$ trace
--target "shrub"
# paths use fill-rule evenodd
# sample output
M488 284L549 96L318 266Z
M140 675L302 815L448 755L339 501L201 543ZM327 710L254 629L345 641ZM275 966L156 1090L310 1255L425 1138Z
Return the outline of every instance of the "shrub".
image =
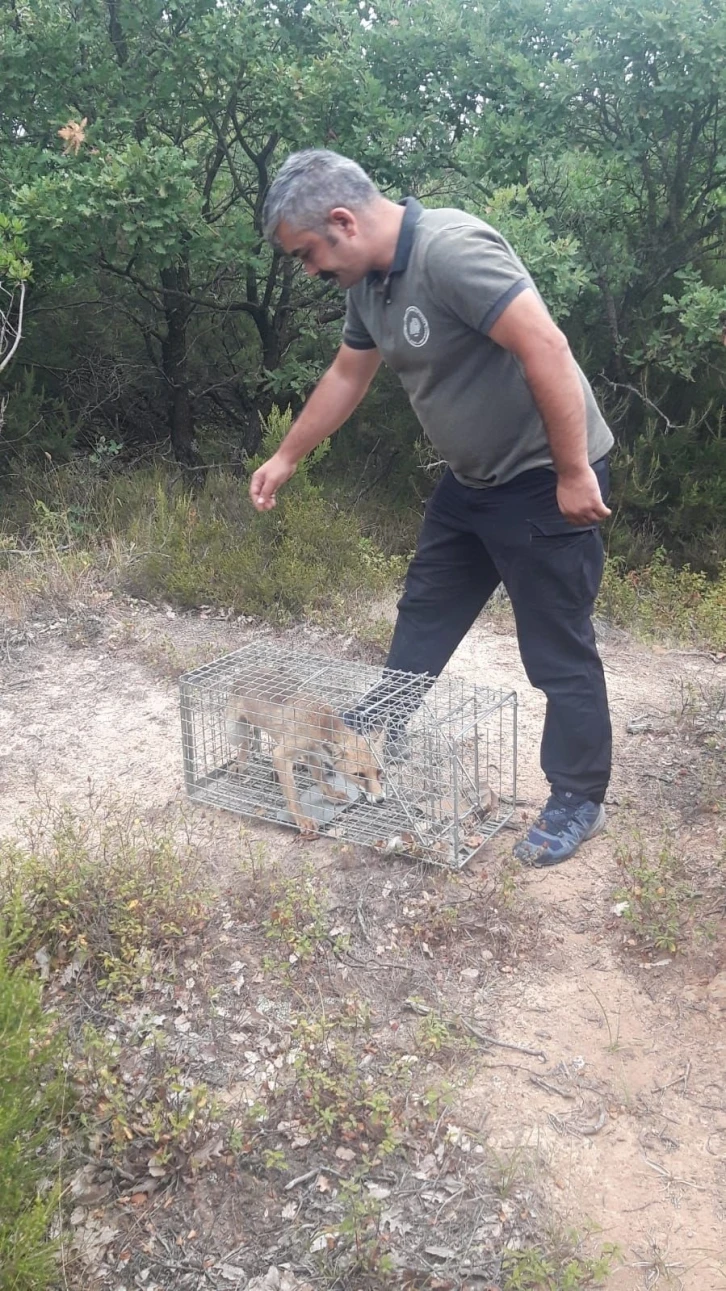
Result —
M53 1122L60 1108L60 1085L54 1071L58 1045L51 1022L41 1007L40 987L26 972L10 963L8 942L0 938L0 1291L42 1291L52 1283L55 1270L54 1248L48 1237L50 1215L57 1198L53 1189L39 1196L39 1184L47 1168L43 1152L53 1131Z
M85 591L90 577L109 579L149 600L168 600L185 608L213 604L283 624L304 616L340 616L351 600L385 590L403 573L403 561L386 555L363 533L358 518L325 497L310 475L325 455L328 445L323 445L301 463L271 512L257 515L247 495L247 483L224 469L209 469L203 488L188 488L172 469L160 465L133 470L99 469L89 460L29 477L27 488L33 496L14 499L13 512L23 537L0 537L0 557L6 568L5 585L10 574L23 583L26 595L6 598L29 603L42 597L44 585L54 603L72 603L75 591ZM289 427L291 416L274 410L267 422L260 457L249 464L252 469L273 452ZM8 554L25 541L34 554Z
M0 930L12 931L15 957L28 959L38 956L49 972L58 966L68 970L70 981L82 972L90 974L102 989L129 991L142 977L149 954L167 952L183 936L205 924L209 907L198 858L190 848L180 847L170 831L148 829L134 813L109 802L82 817L64 806L28 823L26 840L0 843Z
M663 550L659 549L646 566L640 569L627 570L623 562L612 558L607 562L599 599L599 611L609 620L647 637L661 636L674 641L704 642L716 649L726 648L726 566L713 580L687 566L677 569L670 563Z

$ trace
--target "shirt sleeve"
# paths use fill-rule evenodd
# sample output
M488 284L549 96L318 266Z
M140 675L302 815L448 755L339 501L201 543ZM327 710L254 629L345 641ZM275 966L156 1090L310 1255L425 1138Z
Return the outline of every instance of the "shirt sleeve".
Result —
M510 302L524 290L533 286L532 280L505 241L496 231L485 226L460 226L443 230L432 242L428 250L426 266L430 289L438 300L462 321L474 330L487 334Z
M365 350L376 348L376 344L364 325L357 307L349 290L346 301L346 315L343 334L343 342L352 349Z

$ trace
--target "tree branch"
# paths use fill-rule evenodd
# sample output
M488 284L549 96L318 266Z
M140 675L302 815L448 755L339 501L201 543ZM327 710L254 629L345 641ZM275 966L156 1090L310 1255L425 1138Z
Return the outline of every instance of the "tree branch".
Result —
M21 281L20 286L20 294L17 323L13 326L9 323L9 314L0 314L0 373L8 366L17 350L22 336L23 319L26 290L26 281ZM5 338L8 333L14 334L14 338L7 353L2 357L2 348L5 342ZM12 293L10 298L12 307Z

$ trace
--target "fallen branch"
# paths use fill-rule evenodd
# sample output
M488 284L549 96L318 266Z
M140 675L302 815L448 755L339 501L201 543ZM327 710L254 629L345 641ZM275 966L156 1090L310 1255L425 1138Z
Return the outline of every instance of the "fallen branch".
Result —
M289 1191L298 1186L309 1181L321 1173L321 1169L317 1167L311 1170L310 1170L288 1182L284 1187L285 1191Z
M541 1050L536 1050L509 1042L505 1042L497 1039L487 1033L483 1032L463 1018L458 1018L459 1023L476 1038L480 1040L484 1043L511 1050L535 1057L539 1058L542 1062L547 1062L547 1055Z
M450 1023L457 1024L483 1043L518 1052L538 1058L542 1061L547 1062L547 1057L543 1050L534 1050L530 1048L518 1045L512 1042L504 1042L482 1031L472 1023L457 1014L453 1019L449 1019ZM417 999L410 997L404 1001L405 1008L424 1016L430 1014L433 1010Z
M575 1094L571 1092L562 1090L539 1077L535 1075L530 1075L530 1082L543 1089L557 1094L563 1098L569 1100L575 1100Z
M683 1082L684 1086L684 1095L686 1091L691 1069L691 1062L689 1058L686 1064L683 1072L678 1077L664 1085L654 1087L653 1092L663 1092Z

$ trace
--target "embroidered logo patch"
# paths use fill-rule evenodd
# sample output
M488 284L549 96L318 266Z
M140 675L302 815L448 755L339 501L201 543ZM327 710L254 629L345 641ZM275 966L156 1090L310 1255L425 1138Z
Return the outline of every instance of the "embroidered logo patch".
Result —
M403 323L403 330L404 336L408 343L417 348L422 347L428 341L430 333L430 326L425 316L417 306L409 306L405 311Z

